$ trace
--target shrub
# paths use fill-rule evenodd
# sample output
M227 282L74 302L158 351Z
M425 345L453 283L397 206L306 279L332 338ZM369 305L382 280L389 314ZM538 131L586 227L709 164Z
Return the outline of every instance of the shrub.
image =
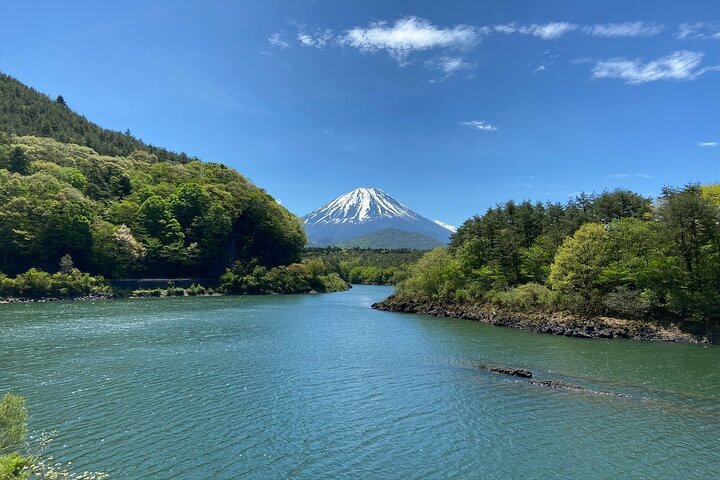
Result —
M492 303L515 310L532 310L551 306L554 302L554 293L545 286L534 283L527 283L505 291L488 293L488 299Z
M651 306L650 295L638 290L631 289L623 286L619 286L613 291L604 296L603 301L604 306L607 308L608 312L628 317L636 318L644 316L649 312Z

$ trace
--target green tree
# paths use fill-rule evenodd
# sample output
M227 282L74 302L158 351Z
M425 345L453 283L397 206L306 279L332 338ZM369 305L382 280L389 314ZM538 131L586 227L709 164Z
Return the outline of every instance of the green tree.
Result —
M23 150L19 147L15 147L11 152L8 161L8 169L9 171L23 175L27 175L30 163L27 156Z
M72 258L69 254L65 254L60 260L59 264L61 273L67 273L65 274L71 273L74 269L74 264Z
M598 291L603 286L602 273L608 266L610 262L609 236L604 226L596 223L588 223L579 228L573 236L567 238L559 249L550 268L549 282L553 289L585 303L584 307L591 308L598 306L593 303L597 299Z
M460 283L460 277L458 265L449 251L444 248L439 248L426 253L412 268L412 275L402 283L402 288L412 295L425 297L451 299Z
M668 187L664 188L658 213L659 220L666 238L673 240L670 246L671 252L680 256L687 271L695 283L700 282L700 278L705 266L703 262L711 258L705 251L717 249L720 238L720 217L718 208L708 197L704 196L701 187L695 183L680 189Z
M19 396L11 394L5 394L0 400L0 480L25 480L29 476L27 470L30 464L30 459L18 453L26 438L26 420L27 412L24 400Z

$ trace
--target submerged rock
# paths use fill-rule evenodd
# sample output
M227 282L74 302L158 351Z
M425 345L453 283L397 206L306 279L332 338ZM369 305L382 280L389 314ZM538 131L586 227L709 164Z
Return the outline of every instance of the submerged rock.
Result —
M490 366L480 363L479 368L493 372L507 375L527 378L531 378L533 375L531 371L526 369L514 368L510 367L498 366Z
M630 397L630 395L620 393L594 390L577 385L568 383L561 380L531 380L527 383L534 385L566 390L576 392L583 392L598 395L602 395L626 398Z

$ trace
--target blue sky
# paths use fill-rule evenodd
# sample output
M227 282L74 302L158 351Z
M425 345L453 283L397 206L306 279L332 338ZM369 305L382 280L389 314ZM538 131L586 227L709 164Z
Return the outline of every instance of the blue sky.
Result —
M131 132L145 141L235 167L300 215L358 186L379 187L423 215L455 224L507 198L562 201L575 192L624 187L655 196L663 185L719 181L720 143L720 5L716 0L652 1L383 1L126 1L94 1L13 2L3 7L3 28L0 32L0 70L52 96L62 94L73 109L105 127Z

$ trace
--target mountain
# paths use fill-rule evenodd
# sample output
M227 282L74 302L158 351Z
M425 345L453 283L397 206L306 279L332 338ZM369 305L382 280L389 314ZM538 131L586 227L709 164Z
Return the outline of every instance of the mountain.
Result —
M52 271L67 253L71 256L75 266L86 272L117 278L140 276L214 278L236 263L260 265L270 268L299 261L306 242L304 231L297 218L265 192L235 170L217 163L206 163L148 145L128 135L104 129L72 111L62 99L54 100L0 73L0 273L14 275L35 267Z
M341 196L303 217L306 232L310 245L322 246L335 245L360 236L386 229L393 229L416 233L434 238L444 244L449 241L451 231L420 215L379 189L373 188L358 188Z
M339 244L339 246L344 248L379 249L400 249L423 250L430 250L444 245L444 243L437 239L423 234L401 230L393 228L387 228L353 238Z

